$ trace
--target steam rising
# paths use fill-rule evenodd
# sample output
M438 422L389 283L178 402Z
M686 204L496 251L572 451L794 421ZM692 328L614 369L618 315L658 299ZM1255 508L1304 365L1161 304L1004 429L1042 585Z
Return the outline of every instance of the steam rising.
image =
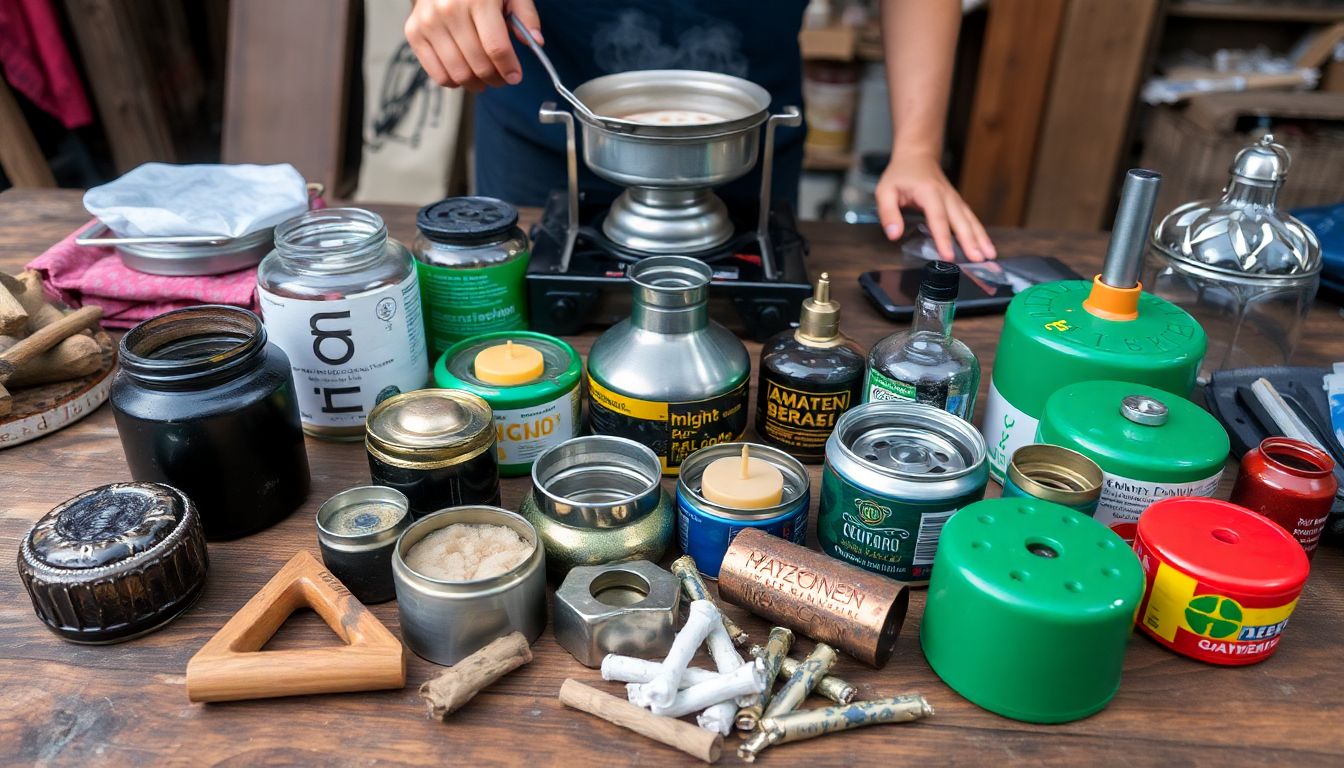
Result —
M747 77L748 63L746 56L740 51L741 33L734 25L707 19L705 24L690 28L681 34L675 46L663 42L658 20L647 14L636 10L625 10L614 22L598 28L593 41L593 55L598 67L606 73L651 69L689 69L711 71L741 77Z

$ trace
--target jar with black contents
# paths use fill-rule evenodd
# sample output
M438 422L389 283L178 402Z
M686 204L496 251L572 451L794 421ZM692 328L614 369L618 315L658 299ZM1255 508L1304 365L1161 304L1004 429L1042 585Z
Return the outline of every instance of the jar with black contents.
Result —
M501 498L493 411L485 400L464 390L424 389L390 398L375 408L368 418L366 443L372 483L397 489L406 496L411 513L417 519L438 510L464 505L482 504L498 506Z
M112 383L111 398L117 428L132 477L139 482L159 482L179 489L198 506L207 539L230 539L258 531L280 521L305 501L311 481L289 358L269 338L261 320L254 313L235 307L207 305L168 312L137 325L120 340L120 369Z
M389 237L382 218L371 212L350 207L308 211L276 227L275 248L258 267L258 297L270 336L291 360L304 431L317 437L356 440L363 437L365 419L377 403L392 395L421 388L428 382L428 365L418 284L412 256L405 246Z
M445 199L420 209L417 216L418 235L414 247L430 345L435 359L456 342L483 333L526 330L528 324L525 279L529 258L528 239L518 224L518 211L510 204L490 197L462 197Z

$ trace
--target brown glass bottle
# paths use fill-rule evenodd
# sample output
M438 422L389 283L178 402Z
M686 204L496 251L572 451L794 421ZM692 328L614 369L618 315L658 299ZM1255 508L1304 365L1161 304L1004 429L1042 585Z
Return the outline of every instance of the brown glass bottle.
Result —
M824 272L816 284L814 297L804 300L799 327L776 335L764 345L761 356L755 427L762 442L779 448L805 462L820 462L825 456L825 443L841 414L860 401L867 359L860 345L839 333L839 303L830 299L829 278Z

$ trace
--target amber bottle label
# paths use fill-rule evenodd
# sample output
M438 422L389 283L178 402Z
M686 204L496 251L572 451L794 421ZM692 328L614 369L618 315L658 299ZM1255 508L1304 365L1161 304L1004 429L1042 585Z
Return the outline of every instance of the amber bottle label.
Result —
M811 385L762 370L759 396L757 431L763 439L788 451L819 456L823 454L826 442L840 416L858 401L857 385L846 387Z
M619 436L634 440L650 447L659 457L664 473L676 474L681 463L692 453L706 446L739 439L744 433L747 421L748 380L744 379L739 385L724 393L704 400L679 402L663 402L643 400L608 389L589 376L588 380L590 428L593 434Z

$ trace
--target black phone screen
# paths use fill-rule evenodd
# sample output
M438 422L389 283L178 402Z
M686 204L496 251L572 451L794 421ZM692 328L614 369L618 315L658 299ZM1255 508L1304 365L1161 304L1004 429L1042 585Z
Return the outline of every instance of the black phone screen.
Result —
M1052 257L1024 256L984 262L963 263L957 302L957 314L962 315L1003 311L1017 292L1037 283L1063 279L1083 279L1076 272ZM878 309L890 319L906 320L912 317L923 271L921 266L906 269L870 271L860 275L860 284Z

